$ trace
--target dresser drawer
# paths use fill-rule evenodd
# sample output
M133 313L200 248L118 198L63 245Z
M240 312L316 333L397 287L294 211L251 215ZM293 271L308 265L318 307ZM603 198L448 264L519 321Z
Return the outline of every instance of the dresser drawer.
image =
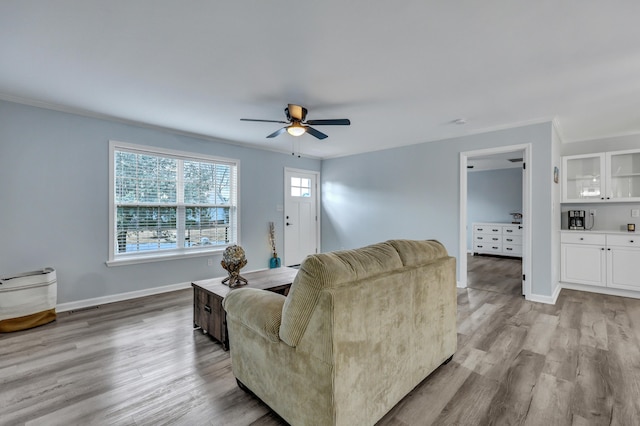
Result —
M475 235L474 236L474 242L485 243L498 243L502 242L502 238L500 235L484 234L477 234Z
M521 245L522 243L522 236L516 235L515 236L511 235L503 235L502 237L502 241L503 245Z
M502 234L502 226L498 225L497 227L496 225L492 226L488 224L489 225L474 225L473 229L474 233L491 234L498 234L498 235Z
M521 256L522 254L522 246L518 245L504 244L503 247L503 253L506 255L514 255Z
M508 235L521 236L522 234L522 225L506 225L504 226L503 227L503 232L502 230L503 235Z
M502 251L502 244L500 243L486 242L488 243L475 243L474 245L474 249L476 252L495 253L501 253Z
M606 236L603 234L592 234L579 232L577 233L573 233L563 232L561 235L561 243L583 244L596 245L605 245L606 240Z
M606 235L606 241L608 246L634 247L640 247L640 235L634 235Z

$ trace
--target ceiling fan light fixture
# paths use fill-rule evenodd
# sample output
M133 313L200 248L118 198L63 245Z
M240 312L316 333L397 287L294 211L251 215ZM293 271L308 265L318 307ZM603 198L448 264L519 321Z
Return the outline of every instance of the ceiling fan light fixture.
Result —
M306 131L305 127L304 127L298 122L293 122L291 125L286 128L287 132L291 135L296 137L299 136L303 135Z

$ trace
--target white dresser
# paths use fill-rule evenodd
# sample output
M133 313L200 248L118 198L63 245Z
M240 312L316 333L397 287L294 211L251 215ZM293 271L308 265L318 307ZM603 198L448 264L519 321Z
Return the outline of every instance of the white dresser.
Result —
M473 254L488 254L518 257L522 257L522 233L523 227L521 224L501 223L473 223Z

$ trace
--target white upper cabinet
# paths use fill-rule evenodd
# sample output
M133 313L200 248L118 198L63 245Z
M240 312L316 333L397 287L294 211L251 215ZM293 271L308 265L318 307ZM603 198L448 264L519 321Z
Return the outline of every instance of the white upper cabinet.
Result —
M640 201L640 150L629 150L631 151L610 152L606 154L606 160L609 171L607 175L608 180L607 185L607 199L618 201Z
M623 151L570 156L563 157L563 176L562 180L563 188L562 202L567 203L575 202L582 203L621 201L640 201L640 150Z
M599 202L604 201L605 193L605 153L598 153L594 154L570 156L563 157L563 202Z

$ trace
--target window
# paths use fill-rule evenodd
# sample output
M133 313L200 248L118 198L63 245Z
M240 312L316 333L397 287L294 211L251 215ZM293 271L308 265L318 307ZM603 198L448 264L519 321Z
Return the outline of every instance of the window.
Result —
M295 177L291 177L291 197L311 197L311 179L305 178Z
M109 263L133 263L141 261L162 259L172 256L196 255L222 249L237 241L238 230L237 183L238 161L122 143L110 142L110 240Z

